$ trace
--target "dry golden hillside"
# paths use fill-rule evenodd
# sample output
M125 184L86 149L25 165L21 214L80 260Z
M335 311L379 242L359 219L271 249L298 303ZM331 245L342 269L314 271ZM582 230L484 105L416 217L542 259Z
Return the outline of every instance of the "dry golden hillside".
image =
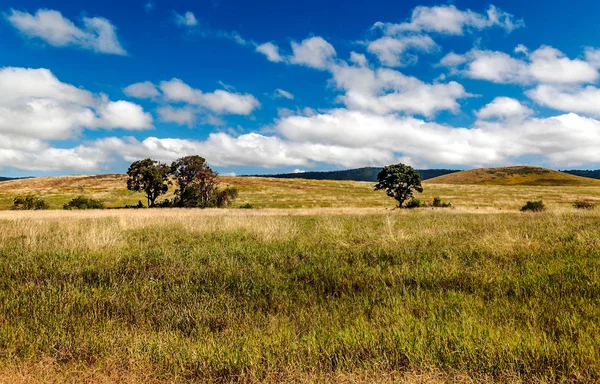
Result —
M548 186L600 186L600 180L571 175L561 172L538 167L526 166L516 166L512 167L487 168L471 170L450 174L428 180L427 183L434 184L461 184L465 185L474 184L481 185Z

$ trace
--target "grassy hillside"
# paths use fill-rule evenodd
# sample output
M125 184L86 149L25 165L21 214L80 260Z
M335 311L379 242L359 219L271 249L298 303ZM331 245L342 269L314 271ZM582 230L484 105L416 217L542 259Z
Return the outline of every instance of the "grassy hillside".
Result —
M257 208L393 208L394 202L383 193L373 191L374 183L367 182L291 179L248 177L220 177L222 183L237 187L240 192L239 197L234 204L234 208L247 203ZM437 184L434 179L424 182L424 193L416 195L420 199L429 203L435 195L451 202L456 210L518 210L526 201L543 199L551 209L570 209L573 201L583 199L600 203L600 182L589 185L561 186L545 186L449 184ZM99 175L95 176L71 176L38 178L9 181L0 183L0 209L10 209L15 196L29 193L37 195L48 201L52 209L61 209L64 204L76 196L83 195L104 201L107 207L119 208L128 205L134 205L140 200L145 201L144 194L131 192L126 189L126 177L122 175ZM172 197L173 189L166 197Z
M382 168L374 167L365 167L356 169L333 171L325 171L309 172L282 174L266 175L257 175L256 177L280 178L293 179L298 178L314 180L346 180L355 181L376 182L378 173L380 172ZM424 180L459 171L454 170L440 169L429 169L425 170L416 170L420 175L422 180Z
M599 212L480 215L430 210L407 211L357 210L331 216L331 210L155 210L75 212L0 212L0 382L73 383L295 382L365 383L426 382L598 382L600 378L600 241Z
M430 180L431 183L446 184L507 185L542 186L600 186L600 180L586 178L548 169L538 167L522 166L516 166L514 167L489 168L470 170L437 177Z

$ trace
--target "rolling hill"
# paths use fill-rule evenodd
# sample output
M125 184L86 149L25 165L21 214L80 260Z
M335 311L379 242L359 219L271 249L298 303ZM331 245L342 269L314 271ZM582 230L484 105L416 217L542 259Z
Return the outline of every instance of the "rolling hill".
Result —
M583 177L543 168L528 166L515 166L513 167L489 168L478 169L459 172L441 176L428 180L429 183L446 184L491 185L556 186L600 186L600 180Z
M383 168L375 167L363 167L364 168L334 171L322 171L295 173L264 175L255 175L255 177L282 178L291 179L302 178L300 179L319 180L347 180L356 181L377 182L377 175L381 170ZM417 170L423 180L425 180L460 171L456 170L442 169L428 169L426 170Z

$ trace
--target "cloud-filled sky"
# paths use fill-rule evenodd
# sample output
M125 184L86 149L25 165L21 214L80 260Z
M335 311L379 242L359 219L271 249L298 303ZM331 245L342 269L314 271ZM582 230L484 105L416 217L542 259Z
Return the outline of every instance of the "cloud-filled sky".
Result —
M556 168L600 168L600 25L595 20L600 4L594 1L549 1L542 7L532 2L501 0L490 3L462 0L449 2L419 1L276 1L209 0L200 2L155 0L87 2L48 0L0 1L0 174L11 176L55 174L124 172L131 161L148 157L164 161L198 153L221 173L250 174L379 166L402 161L420 168L466 168L523 164L532 164Z

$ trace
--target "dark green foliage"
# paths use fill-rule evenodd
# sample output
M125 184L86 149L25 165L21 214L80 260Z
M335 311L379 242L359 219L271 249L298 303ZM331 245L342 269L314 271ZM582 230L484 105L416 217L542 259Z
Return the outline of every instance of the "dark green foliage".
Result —
M69 203L63 205L64 210L81 209L83 210L88 209L104 209L104 205L101 201L86 197L82 196L78 196L70 201Z
M595 209L595 205L592 203L588 201L582 200L578 200L573 203L574 208L580 209L584 209L591 210Z
M541 200L539 201L528 201L525 206L522 207L521 210L523 212L527 211L538 212L544 211L546 209L544 204Z
M11 209L18 210L44 210L49 209L49 205L42 199L32 195L27 195L23 196L18 196L14 198L13 203L13 208Z
M148 158L149 159L140 160L132 163L127 172L128 177L127 184L127 189L138 192L144 192L147 198L149 207L155 207L157 198L161 195L166 193L170 184L169 175L172 169L167 165L159 162Z
M411 167L400 163L384 167L377 177L379 183L375 186L375 190L385 190L387 195L398 201L398 206L400 209L405 201L413 197L413 191L422 192L421 180L419 174Z
M414 198L413 198L406 204L405 208L409 209L425 207L426 205L418 199Z
M253 175L259 177L286 178L297 178L317 180L348 180L357 181L376 182L378 173L381 172L382 168L369 167L355 169L334 171L323 171L311 172L295 173L268 175ZM421 176L421 180L425 180L452 173L459 172L458 170L440 169L431 169L427 170L419 170L415 171Z
M434 197L432 204L432 207L436 207L445 208L450 207L453 205L449 202L444 202L438 197Z
M562 171L562 172L573 175L578 176L597 179L600 179L600 170L566 170Z
M240 206L241 209L253 209L253 205L249 203L247 203L245 204Z
M140 199L137 205L125 205L125 208L128 209L139 209L144 208L144 206Z
M181 158L174 162L170 168L177 182L178 188L175 192L175 198L172 206L191 208L228 207L238 194L237 188L226 188L220 191L217 179L218 174L211 169L204 158L195 155Z

